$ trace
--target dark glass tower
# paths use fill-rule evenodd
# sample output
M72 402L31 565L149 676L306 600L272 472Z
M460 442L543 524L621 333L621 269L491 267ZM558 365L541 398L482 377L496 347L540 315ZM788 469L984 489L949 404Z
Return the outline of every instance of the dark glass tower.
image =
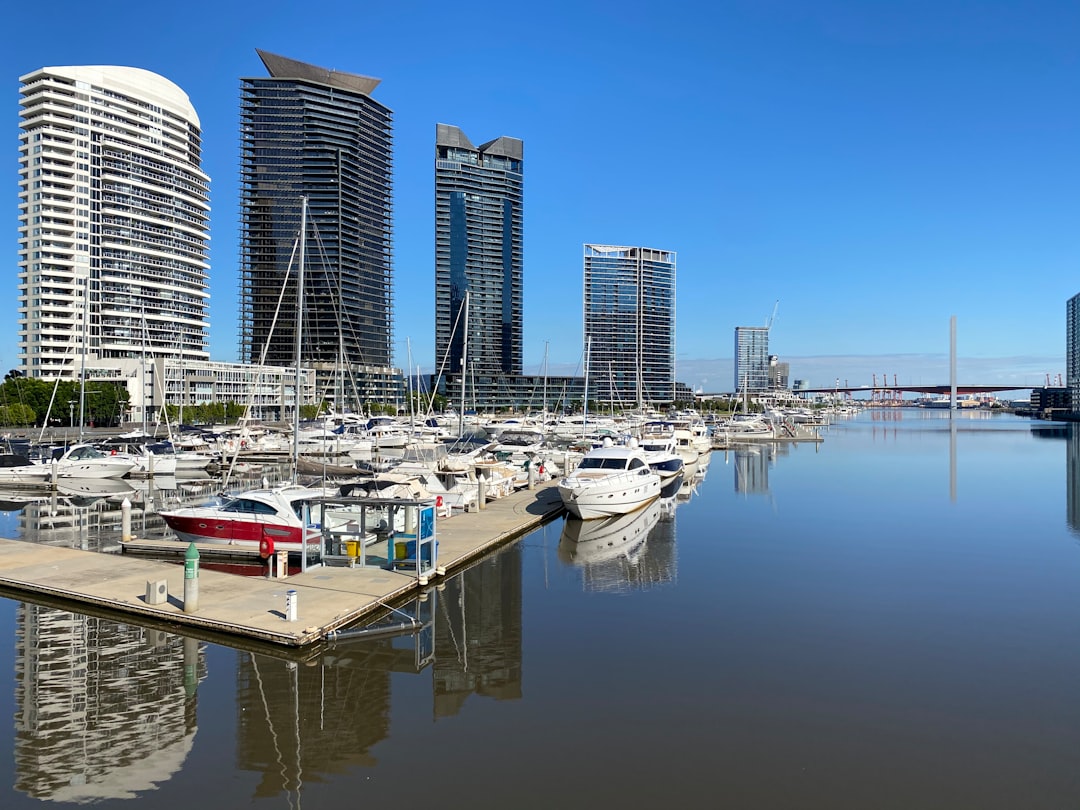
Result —
M641 247L586 244L584 248L584 331L589 353L589 397L630 407L643 403L671 402L675 397L674 365L675 351L675 286L676 256L675 252Z
M437 371L441 371L444 382L450 382L462 372L464 321L462 309L466 291L470 293L468 320L468 374L480 402L522 373L523 270L522 241L523 141L505 136L475 147L458 127L437 124L435 181L436 195L435 342Z
M301 364L318 370L321 396L335 397L330 378L335 372L357 390L345 390L345 405L355 405L354 398L385 401L396 393L392 363L392 112L370 96L380 80L321 68L257 50L271 77L241 79L241 273L240 354L245 362L276 365L294 365L297 322L294 251L300 226L302 197L309 199L308 230L305 241L305 281Z

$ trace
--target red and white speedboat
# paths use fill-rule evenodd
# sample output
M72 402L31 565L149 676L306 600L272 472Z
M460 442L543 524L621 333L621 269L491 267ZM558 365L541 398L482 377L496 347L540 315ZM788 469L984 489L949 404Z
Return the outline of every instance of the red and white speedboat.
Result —
M159 513L179 538L187 542L216 543L255 548L267 548L266 542L278 549L300 550L302 541L317 542L320 536L320 529L312 520L310 504L331 494L328 490L289 484L271 488L250 490L228 498L220 505L183 508Z

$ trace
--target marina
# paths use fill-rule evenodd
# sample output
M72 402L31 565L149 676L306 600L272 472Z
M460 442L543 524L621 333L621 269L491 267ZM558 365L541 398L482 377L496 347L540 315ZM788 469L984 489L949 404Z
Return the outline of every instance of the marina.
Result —
M322 565L285 578L240 577L213 571L198 571L198 610L188 612L182 597L187 591L186 570L163 562L0 539L0 588L10 595L44 596L128 615L291 646L302 646L326 639L332 632L374 613L429 582L426 577L400 570L399 566ZM552 484L487 503L484 510L455 515L453 519L437 523L438 571L444 575L487 551L560 514L563 509L556 488ZM141 546L142 551L179 554L175 544L170 551L169 540ZM202 553L234 555L239 550L232 546L205 545ZM155 604L150 596L151 584L161 590ZM295 616L287 616L289 605L299 605Z
M724 805L782 807L794 804L840 808L923 806L1068 807L1078 798L1071 753L1080 745L1080 647L1080 611L1077 607L1080 440L1071 429L1000 414L965 412L954 420L932 408L862 411L827 428L825 443L748 443L697 458L677 488L632 514L594 520L532 514L529 498L557 500L552 481L437 522L440 561L477 546L479 534L494 545L395 599L374 633L350 634L368 617L303 647L181 623L182 566L121 551L119 493L93 500L12 502L0 515L4 534L59 566L67 556L168 569L169 612L136 614L43 594L5 590L0 601L0 715L12 718L0 745L0 803L13 810L95 803L112 809L143 797L164 810L188 806L196 784L213 793L213 806L343 806L356 801L401 803L403 786L420 771L444 785L463 778L475 807L593 807L598 801L627 808L699 803L705 795ZM298 600L298 631L311 624L306 609L350 575L416 579L416 572L332 566L274 581L256 564L254 576L229 576L243 604L248 580L270 596L258 609L280 631L290 583L309 581ZM156 546L170 538L156 512L189 497L139 484L128 489L136 544ZM123 587L134 603L143 603L148 573L140 572ZM589 768L563 766L568 747L589 751ZM517 537L496 538L502 520L510 527L540 519ZM210 577L201 580L201 606L212 605ZM204 481L189 496L197 503L215 489ZM651 767L639 766L643 749L651 750ZM1041 801L1027 801L1036 782Z

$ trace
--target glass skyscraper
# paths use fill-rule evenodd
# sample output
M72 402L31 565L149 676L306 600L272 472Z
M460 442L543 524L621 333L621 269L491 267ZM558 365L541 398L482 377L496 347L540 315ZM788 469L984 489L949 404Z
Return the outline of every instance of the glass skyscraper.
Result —
M318 67L257 50L270 77L241 79L241 281L240 354L244 362L286 366L295 364L296 329L302 327L301 365L317 369L321 396L334 399L335 379L344 381L344 407L356 406L358 400L389 401L399 390L401 376L392 369L392 112L370 96L380 80ZM296 249L303 196L309 200L308 229L305 240L304 301L302 324L296 317Z
M735 327L735 391L739 393L747 392L754 393L770 390L769 365L769 326L759 327Z
M479 400L487 400L522 374L523 268L523 141L504 136L475 147L458 127L438 123L436 135L435 185L436 197L435 320L436 370L445 386L461 374L465 332L464 301L469 292L467 376Z
M676 396L674 374L675 342L675 290L676 256L674 252L648 248L586 244L584 248L584 334L588 350L589 368L588 390L590 399L630 406L645 402L672 402Z
M172 82L147 70L116 66L45 67L22 77L19 167L19 338L21 371L34 378L77 377L85 361L97 364L143 357L207 360L209 178L202 170L200 121L186 94Z
M1066 311L1066 384L1071 396L1071 407L1074 412L1080 411L1080 293L1067 300Z

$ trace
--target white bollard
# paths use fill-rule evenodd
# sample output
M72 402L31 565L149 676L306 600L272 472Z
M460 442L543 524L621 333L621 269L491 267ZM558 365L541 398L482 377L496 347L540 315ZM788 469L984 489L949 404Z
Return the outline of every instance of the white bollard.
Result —
M121 503L121 539L123 543L132 540L131 519L131 512L132 504L126 496Z
M479 510L486 510L487 492L487 479L481 475L478 479L478 501L477 501Z
M296 590L291 589L286 592L286 604L285 617L287 621L293 622L297 621L298 613L298 595Z

